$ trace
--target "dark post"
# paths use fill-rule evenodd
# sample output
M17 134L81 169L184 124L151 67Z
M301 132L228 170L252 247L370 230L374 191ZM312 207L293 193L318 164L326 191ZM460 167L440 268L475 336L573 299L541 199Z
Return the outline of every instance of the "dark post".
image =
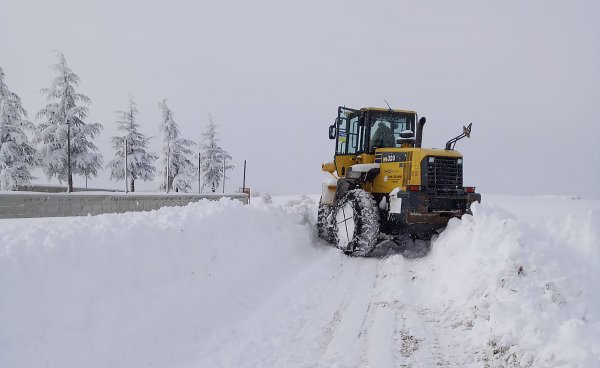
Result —
M166 170L166 193L169 193L169 183L170 185L169 178L170 174L169 170L170 162L170 142L169 140L168 145L166 163L167 163Z
M70 124L67 120L67 165L68 185L67 192L70 193L73 191L73 184L71 168L71 152L70 147L71 149L70 134Z
M225 192L225 181L226 165L226 159L227 158L223 157L223 195Z
M128 150L127 141L127 137L125 137L124 140L124 169L125 169L124 173L125 177L125 193L128 193L128 180L127 176L128 156L127 148Z
M242 191L245 192L245 187L246 171L246 160L244 160L244 164L243 177L243 186Z
M245 188L246 170L246 160L244 160L243 180L243 185L242 192L245 193L246 193ZM250 196L248 193L248 204L250 204Z

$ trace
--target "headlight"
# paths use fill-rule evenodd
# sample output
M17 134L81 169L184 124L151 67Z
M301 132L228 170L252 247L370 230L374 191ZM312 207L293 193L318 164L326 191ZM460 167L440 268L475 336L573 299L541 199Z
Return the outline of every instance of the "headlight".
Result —
M457 159L457 164L462 164L463 161L462 158L458 158L460 159Z
M434 163L435 161L435 157L429 157L428 160L429 163Z

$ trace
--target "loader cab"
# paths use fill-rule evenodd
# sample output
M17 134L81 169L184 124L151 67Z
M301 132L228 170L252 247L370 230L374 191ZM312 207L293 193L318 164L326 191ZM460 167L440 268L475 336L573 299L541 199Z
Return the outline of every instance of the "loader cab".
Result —
M403 138L403 132L410 131L415 132L415 125L416 113L409 113L390 111L383 112L371 111L367 119L369 129L368 132L369 141L365 143L365 151L374 155L376 148L393 148L400 147L399 139Z
M365 108L358 110L339 106L337 116L334 125L330 126L329 137L336 140L335 159L336 172L340 176L345 176L349 166L360 163L373 163L375 159L375 149L380 148L391 148L400 147L398 141L403 131L410 130L415 131L415 123L418 115L413 111L395 110L375 108Z

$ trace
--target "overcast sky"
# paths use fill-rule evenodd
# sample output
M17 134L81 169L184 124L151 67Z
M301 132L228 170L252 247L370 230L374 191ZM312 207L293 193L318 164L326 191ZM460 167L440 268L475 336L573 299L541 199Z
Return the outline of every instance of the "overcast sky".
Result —
M465 155L465 185L475 185L484 193L536 194L577 194L590 198L600 198L600 5L599 1L362 1L132 1L2 0L0 7L0 65L4 70L8 87L20 95L32 119L45 101L38 89L48 87L53 75L48 66L56 61L53 48L63 51L71 68L81 77L80 91L92 99L89 121L103 123L105 128L97 143L107 163L113 156L108 142L115 133L114 111L126 109L128 92L138 101L143 132L155 137L151 148L160 151L158 101L167 97L184 136L199 142L210 112L214 117L223 146L233 156L236 169L227 185L230 190L241 186L243 159L248 161L247 185L258 191L275 194L318 193L326 175L320 171L321 162L333 159L334 143L327 138L327 127L334 121L338 104L350 107L383 106L386 98L394 108L413 109L429 119L424 132L424 146L443 147L445 141L460 133L463 124L473 123L472 139L460 141L455 147ZM123 187L122 182L110 182L107 169L89 184L95 187ZM136 183L139 189L156 189L157 183ZM75 185L83 185L82 178L75 178Z

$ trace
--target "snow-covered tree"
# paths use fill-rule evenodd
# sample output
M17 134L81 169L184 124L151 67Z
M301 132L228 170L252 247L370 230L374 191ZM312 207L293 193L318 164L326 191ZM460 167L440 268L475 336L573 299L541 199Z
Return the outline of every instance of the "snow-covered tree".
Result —
M211 115L209 113L209 123L204 133L202 133L203 138L203 142L201 146L201 161L202 189L206 187L212 192L216 192L224 179L224 159L225 161L225 171L233 169L234 167L231 163L232 158L219 144L220 139L217 138L216 126Z
M163 152L161 161L162 167L161 174L163 178L160 188L168 191L173 190L186 192L191 188L191 184L196 176L197 167L195 163L195 155L191 148L196 144L191 140L180 138L180 132L178 126L174 120L172 111L168 106L165 99L158 104L162 114L162 120L160 126L160 131L164 134L163 143Z
M118 121L115 122L118 130L125 134L122 136L116 136L112 137L112 145L115 151L115 158L109 162L107 166L111 171L110 178L117 180L125 180L125 146L127 146L127 177L131 191L135 192L135 181L139 179L146 181L154 179L156 168L153 163L159 158L156 154L149 152L147 148L150 138L139 132L140 124L136 122L138 113L137 104L131 95L129 97L129 108L125 111L116 111Z
M97 176L99 170L102 166L102 156L92 141L101 131L102 125L97 123L89 124L84 122L88 115L88 106L91 102L88 97L75 91L80 79L67 65L65 57L61 52L57 52L58 63L51 67L57 74L49 88L42 89L42 93L46 96L49 103L37 113L37 117L44 120L38 127L36 135L36 142L40 144L39 153L43 170L48 178L56 177L60 183L67 181L69 193L73 189L72 174L88 177Z
M265 195L263 197L263 202L266 204L271 204L272 202L272 198L270 194L269 193L265 193Z
M25 131L34 131L34 126L30 121L26 120L27 116L27 112L22 106L19 96L9 90L4 81L5 74L0 67L0 190L14 190L21 185L29 185L32 179L31 170L37 161L35 148L30 143Z

